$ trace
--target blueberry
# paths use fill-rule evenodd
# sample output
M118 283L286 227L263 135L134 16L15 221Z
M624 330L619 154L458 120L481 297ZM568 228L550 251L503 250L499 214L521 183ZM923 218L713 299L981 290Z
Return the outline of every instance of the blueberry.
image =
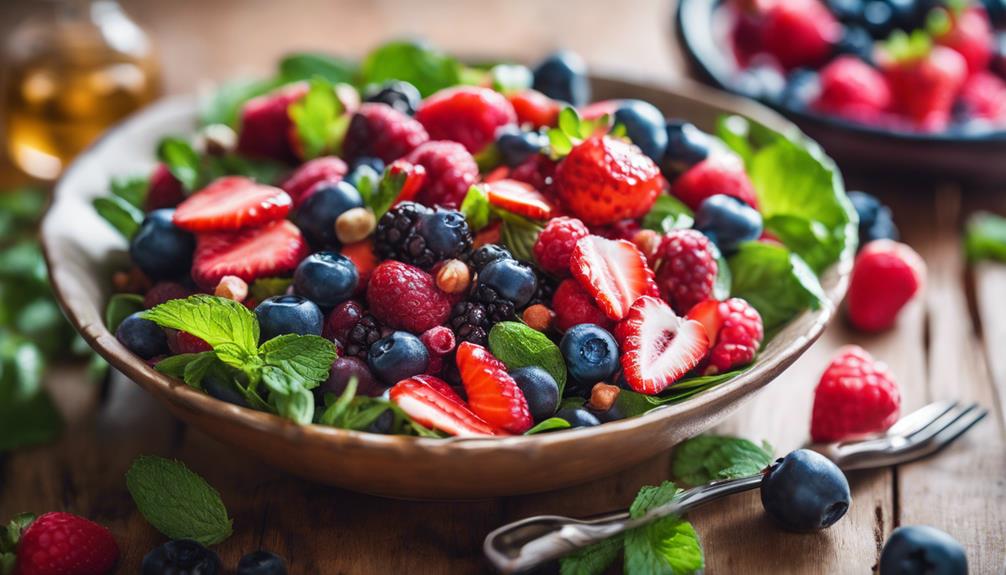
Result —
M212 374L207 374L203 379L201 383L204 391L212 397L225 402L244 407L250 407L244 395L238 389L234 381Z
M391 433L395 421L394 412L390 409L384 411L366 427L366 431L372 433L383 434L387 434Z
M354 159L350 165L350 173L355 171L364 166L368 167L378 174L382 174L384 171L386 166L384 161L379 158L371 156L361 156Z
M695 227L713 241L723 253L733 253L741 243L758 239L762 232L762 218L759 212L737 198L722 194L716 194L705 199L701 204L695 215Z
M387 388L379 382L371 372L366 362L357 357L349 356L344 356L336 359L331 368L328 379L314 389L315 396L317 405L324 405L324 394L332 394L339 397L344 391L351 377L355 377L357 381L357 390L356 395L374 397L379 397Z
M457 258L470 248L472 239L471 230L465 217L459 211L438 207L420 219L415 232L423 238L427 248L440 260Z
M586 66L581 56L569 51L559 51L547 57L533 70L534 76L533 88L551 98L569 103L575 106L585 105L590 99L590 87L586 72Z
M295 214L295 222L311 243L318 247L336 247L340 245L336 236L335 223L338 216L350 209L363 206L362 198L356 188L346 181L341 181L321 185L304 201Z
M498 296L510 301L518 309L524 307L534 295L537 289L537 277L532 267L513 259L499 258L484 266L478 274L477 281L481 284L492 288Z
M379 340L372 345L368 354L368 364L373 374L386 385L390 386L402 380L425 372L429 362L429 354L425 346L418 337L403 331L395 331L390 335Z
M287 568L284 559L278 555L269 551L263 550L257 550L249 553L243 556L239 561L235 575L287 575Z
M222 572L222 566L218 555L195 541L182 539L167 542L149 552L142 560L141 575L215 575Z
M895 26L894 11L890 4L881 0L870 0L864 4L863 13L863 24L867 31L875 38L880 39L885 38L890 35Z
M169 353L167 337L163 329L152 321L140 317L140 312L136 312L123 320L116 329L115 335L119 342L135 354L144 359L148 359Z
M351 297L358 286L359 276L356 266L349 258L335 252L324 251L313 254L304 259L296 268L293 279L294 294L308 298L324 310L330 309Z
M586 408L588 412L597 418L601 423L605 423L619 420L627 418L624 411L616 402L608 409L604 411L592 408L588 405Z
M982 0L990 19L995 27L1001 27L1006 25L1006 0Z
M545 370L536 366L530 366L513 370L509 373L521 390L529 406L532 417L535 421L541 421L550 417L555 413L559 400L559 390L555 379Z
M673 120L667 123L668 142L664 158L660 164L665 177L672 181L693 166L706 159L711 152L712 142L712 137L690 123Z
M547 138L541 133L534 131L524 131L514 126L507 126L500 129L496 136L496 148L499 153L504 164L512 168L521 164L542 150L547 144Z
M966 554L961 544L948 534L933 527L920 525L911 525L897 528L890 535L882 550L879 563L879 575L913 575L918 574L941 575L966 575L968 571Z
M421 101L421 96L417 88L408 82L397 80L391 80L378 85L367 86L364 97L366 102L384 103L401 112L410 116L414 114Z
M991 69L1001 77L1006 77L1006 31L1001 31L996 34L994 45L992 61L990 65ZM1003 11L1006 12L1006 6ZM1005 4L1006 0L1003 0Z
M645 154L656 162L661 161L667 148L668 135L666 129L666 122L662 113L653 105L644 101L633 99L622 100L614 115L614 123L623 125L630 140Z
M508 249L498 244L485 244L473 251L468 261L474 272L479 272L488 264L498 259L514 259Z
M611 333L595 324L579 324L568 330L561 339L559 347L566 362L569 376L582 388L586 387L587 393L595 383L610 379L619 366L619 349Z
M794 109L806 109L810 103L816 100L820 93L820 77L816 71L803 68L792 70L787 77L787 82L780 99L780 105Z
M195 239L192 234L178 228L172 223L173 209L161 209L153 211L146 215L139 229L130 242L130 255L133 262L152 280L172 279L187 276L191 270L193 253L195 248Z
M836 18L843 22L857 22L861 20L863 9L863 0L828 0L827 5Z
M598 418L582 407L574 408L570 407L559 410L554 416L565 420L570 423L572 428L591 427L601 424Z
M323 315L319 307L311 301L301 296L295 295L283 295L271 297L261 302L255 309L255 314L258 320L260 328L260 339L264 342L283 334L322 335Z
M898 230L894 223L890 209L873 196L864 192L854 191L847 194L859 217L859 246L861 247L876 239L892 239L896 240L900 237Z
M873 63L874 44L874 40L867 30L859 26L846 26L841 38L835 47L836 54L846 54L854 56L868 63Z
M801 449L792 452L785 457L777 460L768 470L761 481L761 498L765 510L785 529L797 532L807 532L827 528L844 516L851 503L850 489L845 474L832 462L817 452Z
M735 90L749 97L775 103L779 101L784 93L786 84L786 80L782 73L774 66L763 64L753 64L735 78Z
M383 172L375 170L372 166L365 164L361 164L350 171L344 179L358 191L364 180L368 180L372 190L374 189L381 178Z

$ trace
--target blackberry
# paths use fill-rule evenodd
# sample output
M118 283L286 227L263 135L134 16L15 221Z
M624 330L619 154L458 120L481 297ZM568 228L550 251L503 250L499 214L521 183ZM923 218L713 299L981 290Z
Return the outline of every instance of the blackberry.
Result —
M537 288L528 305L543 304L551 309L552 299L559 283L558 279L535 269L537 278Z
M451 315L448 321L448 325L454 332L459 342L465 341L483 346L487 344L488 333L492 325L486 305L472 301L461 301L452 308Z
M369 350L372 344L382 338L382 328L375 318L370 314L366 314L350 329L347 335L345 345L344 355L357 357L366 361Z
M496 244L486 244L481 246L472 253L468 259L469 265L475 273L479 272L489 263L501 258L514 259L511 253L503 246Z
M515 318L516 307L514 302L503 297L498 293L496 289L485 283L479 282L472 295L474 300L484 306L486 315L491 325L500 322L514 320Z
M440 208L431 209L414 202L403 202L382 216L377 225L374 238L375 251L381 259L393 259L428 270L441 261L466 256L471 249L472 235L466 219L459 211Z

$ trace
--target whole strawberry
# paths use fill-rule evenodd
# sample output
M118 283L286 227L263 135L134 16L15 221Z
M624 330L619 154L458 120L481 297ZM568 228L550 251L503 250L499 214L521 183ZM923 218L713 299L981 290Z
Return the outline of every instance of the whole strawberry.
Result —
M17 545L14 575L104 575L111 572L119 558L119 549L113 536L107 528L77 515L60 512L50 512L39 517L24 530Z
M760 347L764 334L761 316L747 301L739 298L732 298L725 301L707 300L696 305L687 313L687 318L697 320L705 326L711 348L701 372L706 375L724 373L751 363Z
M343 155L348 162L364 156L378 157L387 164L404 156L429 139L427 132L421 124L413 118L390 106L379 103L363 103L351 119L343 144Z
M821 92L817 99L812 103L812 107L821 112L867 123L875 123L880 115L886 111L891 101L891 95L885 79L879 71L856 57L847 55L838 57L822 69L820 75Z
M478 165L470 153L460 143L449 141L430 141L419 146L405 158L410 163L423 166L427 175L415 199L419 203L432 207L437 206L454 209L458 208L471 186L477 181L479 174Z
M926 269L924 261L910 246L890 240L875 240L864 247L857 256L853 268L846 300L849 321L858 329L869 332L883 331L893 326L902 308L917 294L924 282Z
M291 143L291 134L294 127L288 111L290 105L300 100L308 92L308 84L304 81L280 88L273 92L250 100L243 106L241 113L241 126L238 139L237 148L241 154L252 157L278 160L292 163L297 160L297 155Z
M857 346L847 346L838 350L822 376L815 391L811 425L811 435L814 442L827 442L847 440L885 431L898 419L901 398L896 381L884 363L875 361L869 353Z
M954 50L963 56L967 64L968 74L972 75L987 69L992 58L994 42L994 36L988 16L984 8L975 6L962 9L949 9L946 13L948 27L943 33L936 36L936 42Z
M760 43L763 49L774 57L786 70L804 66L812 66L825 60L831 53L834 44L841 38L842 27L820 0L785 0L771 3L764 14L760 27Z
M540 234L533 247L534 256L542 270L558 277L568 277L570 273L569 265L570 257L578 240L589 235L589 231L582 221L575 218L559 217L550 220Z
M754 187L745 170L743 163L740 158L730 153L723 152L714 154L691 167L675 180L671 188L671 193L693 210L697 210L704 200L714 195L723 194L734 197L757 209L757 203Z
M658 166L634 145L613 138L596 136L587 139L573 148L559 164L554 174L554 188L565 209L588 225L605 225L629 218L638 218L649 211L662 189L662 180Z
M415 334L420 334L434 327L443 325L449 317L452 304L448 296L437 288L433 277L419 268L390 259L378 265L371 274L367 289L367 300L371 313L384 325L392 328L405 330Z
M679 314L685 314L698 303L713 297L713 292L718 272L718 265L713 245L701 232L689 229L678 229L665 235L657 252L656 259L656 282L662 298Z
M475 86L458 86L439 91L423 101L416 113L416 118L425 128L432 140L449 140L459 142L472 154L477 154L495 140L496 131L503 126L516 123L517 117L513 107L502 94L487 88Z
M949 123L952 106L967 77L967 63L959 53L949 48L937 45L925 49L925 40L917 42L922 48L910 50L904 54L893 52L885 57L882 69L890 87L893 110L911 121L921 130L935 131L944 129Z

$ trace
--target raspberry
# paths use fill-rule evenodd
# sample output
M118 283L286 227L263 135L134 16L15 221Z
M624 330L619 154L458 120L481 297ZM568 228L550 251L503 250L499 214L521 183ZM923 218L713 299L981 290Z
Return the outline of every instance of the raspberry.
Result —
M732 298L718 304L718 313L720 317L721 327L712 347L704 373L708 375L727 372L731 369L751 363L761 344L763 336L763 324L759 313L745 300L738 298Z
M101 575L111 572L119 558L119 550L114 538L108 529L84 518L69 513L51 512L40 516L25 529L17 545L15 572L21 575Z
M451 303L446 294L437 289L433 277L419 268L397 261L386 261L375 268L368 284L367 299L372 314L383 324L395 329L402 329L416 334L420 334L433 327L444 324L450 315Z
M326 156L313 159L305 163L295 170L280 186L292 199L295 207L299 206L316 187L320 182L336 182L342 179L348 171L346 163L340 158L333 156Z
M411 117L387 105L375 103L363 103L350 121L343 145L343 155L349 161L365 156L378 157L387 164L409 153L414 149L428 140L429 136L421 124Z
M429 352L431 357L441 357L449 353L454 350L456 342L455 335L451 329L445 326L436 326L424 332L420 337L421 340Z
M553 296L552 305L555 316L555 325L561 331L565 331L574 326L583 323L592 323L610 331L614 327L614 323L596 304L590 295L576 279L566 279L560 283Z
M881 239L866 244L855 259L846 299L847 315L853 326L862 331L877 332L893 327L902 309L913 299L923 286L927 268L921 257L908 245L891 240Z
M822 376L815 391L811 429L812 441L819 442L841 441L885 431L898 419L900 404L900 394L896 381L884 363L875 361L870 354L860 347L851 345L840 348Z
M415 200L427 206L439 205L446 208L457 208L467 193L469 187L477 181L479 174L477 163L469 152L460 143L445 141L430 141L419 146L408 155L406 160L414 164L422 165L428 174Z
M144 296L144 307L148 309L174 299L183 299L193 294L193 291L179 283L173 282L157 282L148 290Z
M604 226L596 226L591 229L591 233L610 239L623 239L633 241L636 235L642 228L640 222L634 219L626 219Z
M581 238L589 235L589 231L580 219L565 217L558 217L549 221L533 246L534 255L541 269L559 277L566 277L570 276L569 265L569 258L577 241Z
M487 88L475 86L459 86L441 90L423 101L416 113L416 118L434 140L449 140L461 143L471 154L476 154L494 141L497 130L502 126L516 123L517 117L513 107L502 94Z
M185 197L184 187L181 182L174 177L165 164L159 163L151 174L144 204L144 208L147 212L163 208L171 208L177 206Z
M679 229L671 232L664 237L658 250L656 280L662 298L669 303L676 313L682 315L698 303L711 298L718 271L718 267L712 245L703 233L690 229Z

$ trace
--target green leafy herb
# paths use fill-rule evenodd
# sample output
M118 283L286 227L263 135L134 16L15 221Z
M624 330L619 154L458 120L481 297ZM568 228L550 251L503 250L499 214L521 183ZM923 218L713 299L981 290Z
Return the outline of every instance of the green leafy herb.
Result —
M530 69L525 66L516 64L496 64L489 71L493 90L506 94L507 93L517 92L531 88L533 81L533 75Z
M588 547L561 559L560 566L560 575L601 575L615 562L624 545L624 538L621 534Z
M305 96L289 106L289 114L293 122L301 147L304 158L309 159L318 157L327 152L333 152L339 148L349 122L349 118L335 94L333 85L322 78L318 77L311 80L309 90Z
M748 301L761 315L766 333L771 332L780 327L804 309L818 309L826 299L816 275L800 257L783 246L761 242L747 242L728 260L732 275L732 294Z
M745 370L741 369L720 374L688 378L676 382L662 395L657 396L643 394L629 390L620 390L617 401L619 407L628 418L644 414L659 406L678 403L699 393L721 384L735 377Z
M674 477L685 485L697 486L716 480L737 478L756 474L771 464L773 460L772 447L765 441L760 446L748 440L734 437L707 435L701 435L683 442L675 448L672 463Z
M462 80L462 66L457 60L425 43L416 41L394 41L381 46L369 54L363 61L360 72L362 84L380 83L389 80L402 80L413 84L424 98L441 89L459 84Z
M500 236L502 244L518 259L526 261L533 261L533 247L540 233L545 227L539 222L500 210L493 210L502 220L502 224L500 228Z
M425 437L445 437L441 433L427 428L415 422L395 404L382 398L377 398L356 396L357 382L355 378L351 378L342 394L336 397L332 394L325 395L326 407L318 419L320 424L348 430L365 431L389 410L392 414L392 422L388 433L397 434L417 435Z
M460 206L460 211L465 217L472 231L479 231L489 224L491 217L491 207L486 194L481 187L476 185L470 187Z
M965 252L969 261L974 262L982 260L991 260L1006 262L1006 218L987 212L978 212L970 217L966 225L964 242Z
M662 194L657 199L650 211L643 217L642 224L643 228L665 233L677 228L690 228L694 222L693 212L682 202L673 196Z
M92 202L93 206L100 216L105 220L128 241L139 229L144 217L143 211L122 198L114 195L95 198Z
M131 205L139 209L143 209L149 185L149 178L142 176L113 177L110 184L110 190L112 194L126 201Z
M171 539L191 539L205 545L214 545L227 539L232 534L232 522L218 492L202 478L178 461L152 456L140 456L132 464L126 475L126 485L139 511L152 526Z
M278 77L269 79L239 80L230 82L216 88L209 97L202 101L200 107L200 124L204 126L214 124L223 124L233 127L237 126L240 109L248 100L265 94L284 84L282 79Z
M249 293L252 298L257 301L261 301L270 297L285 294L292 283L292 278L268 277L270 278L257 278L249 287Z
M375 218L380 219L382 215L388 211L395 200L400 195L410 176L410 172L402 169L396 166L388 166L383 175L374 192L370 194L369 201L364 204L373 211Z
M721 254L714 244L710 244L715 250L717 261L717 276L715 280L713 291L713 295L717 300L724 301L729 298L731 293L732 275L728 261Z
M143 317L163 327L184 331L203 340L212 347L217 356L225 363L239 369L253 366L260 369L262 363L258 355L259 326L254 314L240 303L229 299L199 294L183 299L170 300L143 313Z
M17 545L23 532L36 518L34 514L30 513L22 513L13 517L6 527L0 531L0 575L10 575L13 571L16 558Z
M31 341L0 328L0 453L24 446L47 443L57 438L63 427L62 418L42 386L45 359L41 350Z
M106 325L110 332L114 333L123 320L134 313L139 312L144 310L144 301L143 297L137 294L123 294L112 294L106 307L105 316Z
M332 84L341 83L352 83L355 72L354 66L346 61L323 54L313 53L295 53L286 56L279 62L279 74L285 83L320 78Z
M188 385L198 389L202 389L202 381L212 369L222 369L223 365L212 351L206 352L174 355L161 360L155 367L156 371L181 379Z
M676 575L698 572L704 568L704 558L697 534L690 523L676 516L670 516L625 533L625 574L630 575L654 575L661 574ZM651 509L671 502L679 491L673 483L666 481L659 486L648 486L641 489L630 509L630 517L635 518L641 517Z
M189 142L183 139L174 137L166 137L158 144L157 156L160 161L164 163L173 176L181 182L184 188L190 192L199 189L202 184L201 169L201 159Z
M508 321L498 323L491 329L488 337L490 351L511 370L523 367L534 366L540 367L552 375L559 387L559 394L562 395L567 376L565 362L558 346L542 333L522 323Z
M568 106L561 110L558 116L558 126L549 130L548 135L550 146L550 155L555 159L565 156L578 144L583 140L595 135L608 132L611 127L611 115L605 114L593 120L586 120L580 117L575 108Z
M532 435L563 429L567 429L571 427L571 425L567 420L556 417L551 417L540 422L524 433L524 435Z
M221 177L229 175L244 176L256 181L271 184L275 183L289 168L280 163L259 158L251 160L236 154L227 154L222 156L208 155L203 158L200 177L201 182L208 183Z

